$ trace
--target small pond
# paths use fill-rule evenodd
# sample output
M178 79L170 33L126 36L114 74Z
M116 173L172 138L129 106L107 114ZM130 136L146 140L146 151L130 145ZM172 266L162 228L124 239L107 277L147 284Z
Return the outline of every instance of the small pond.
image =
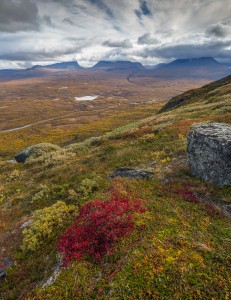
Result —
M85 96L83 97L75 97L75 100L80 101L90 101L95 99L99 96Z

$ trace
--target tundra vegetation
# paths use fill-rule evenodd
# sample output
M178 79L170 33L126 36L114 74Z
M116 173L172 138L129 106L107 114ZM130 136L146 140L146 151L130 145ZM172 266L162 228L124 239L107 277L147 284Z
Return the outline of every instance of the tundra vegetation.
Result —
M52 127L46 132L42 128L38 135L34 130L25 143L24 137L32 130L4 133L2 137L8 145L1 149L0 200L1 209L0 226L0 255L9 259L15 263L7 271L7 276L0 285L2 299L47 299L202 299L230 299L231 242L230 219L222 210L222 205L231 205L231 186L220 187L200 180L190 174L186 158L186 141L191 125L207 121L221 122L231 124L231 109L229 105L231 92L231 77L213 87L207 87L191 91L187 102L157 114L163 103L141 105L130 109L118 111L78 127L65 130L61 127ZM59 143L62 148L29 160L24 164L13 164L6 161L13 153L13 149L27 146L28 141L37 143L46 141ZM124 178L109 180L108 175L120 167L147 169L154 173L153 178L133 180ZM55 282L50 285L43 285L53 274L55 268L60 262L64 264ZM65 145L68 139L64 140L63 134L70 137L75 131L76 141Z

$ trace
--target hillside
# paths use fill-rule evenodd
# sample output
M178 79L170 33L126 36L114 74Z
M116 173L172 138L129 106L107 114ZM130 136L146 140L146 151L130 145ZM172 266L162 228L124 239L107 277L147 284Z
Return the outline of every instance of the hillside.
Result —
M228 101L230 100L229 95L230 86L231 80L231 76L229 76L222 79L204 86L195 90L191 90L184 93L175 97L174 97L164 105L160 112L163 112L174 109L178 107L182 106L196 102L200 102L207 99L208 103L211 102L219 102L219 98L217 99L213 99L212 95L215 97L220 96L219 92L217 91L221 90L222 96L226 97ZM229 106L230 102L226 102L225 106Z
M162 103L146 103L142 106L118 111L110 116L106 114L91 124L85 124L76 134L81 135L81 140L40 156L29 159L25 164L19 164L8 161L2 156L0 163L0 205L1 210L0 227L0 266L11 265L7 272L7 276L0 284L0 299L47 299L162 299L230 299L231 237L230 224L231 187L217 187L190 175L186 158L186 138L192 124L208 121L222 122L231 124L231 76L198 89L189 91L174 98L161 110ZM72 260L68 267L62 268L57 248L61 234L72 224L76 214L82 226L78 236L83 236L83 254L78 261ZM110 221L105 233L112 233L113 247L107 246L110 251L96 250L98 256L90 255L88 249L92 247L89 237L94 238L104 230L105 219ZM142 169L152 172L154 177L147 179L108 178L110 174L120 167ZM122 211L130 209L133 213L126 222L127 226L120 228L118 234L112 211L116 212L115 199L123 200L119 207ZM95 231L84 226L88 219L83 219L89 209L94 222L96 207L101 209L100 213L107 211L100 223ZM135 210L128 205L128 201L134 202ZM94 201L95 208L90 206L89 201ZM126 227L130 230L123 235ZM62 239L63 244L67 243L67 239ZM100 241L104 244L102 235ZM64 246L59 244L59 249Z

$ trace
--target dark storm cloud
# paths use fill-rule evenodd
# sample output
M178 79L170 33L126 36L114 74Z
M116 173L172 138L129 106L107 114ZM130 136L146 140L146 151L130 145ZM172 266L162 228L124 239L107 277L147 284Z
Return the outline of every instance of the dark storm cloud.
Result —
M221 37L219 38L225 37L229 34L229 30L228 30L227 26L226 26L222 24L217 24L213 25L210 25L207 30L207 32L206 30L207 35L212 36Z
M108 40L103 43L103 46L105 46L113 48L126 48L128 49L133 47L131 41L129 39L125 39L123 40L119 40L121 41L115 40Z
M81 49L77 49L77 47L68 47L65 49L58 49L50 51L50 52L44 49L42 49L38 51L28 51L12 52L0 55L0 60L19 61L31 61L35 60L40 61L46 61L50 59L53 59L58 56L61 55L65 54L66 55L76 53L76 52Z
M88 2L93 5L97 6L98 8L106 13L108 17L113 18L114 18L114 15L112 11L108 5L103 0L85 0Z
M150 48L144 49L144 51L140 53L140 56L147 57L158 57L166 59L177 58L189 58L210 57L231 58L231 54L229 49L227 48L231 46L231 41L212 41L202 44L192 44L192 43L173 45L164 45L154 48Z
M52 21L50 16L46 15L44 15L43 18L43 20L47 26L54 27L54 25Z
M36 5L30 0L20 0L16 1L10 0L0 0L0 31L5 32L9 32L11 33L21 31L26 31L39 30L39 20L38 9Z
M85 40L82 39L66 37L60 42L56 41L52 46L47 47L48 42L52 39L52 33L50 36L46 36L47 42L37 46L36 42L36 38L31 40L29 33L25 34L22 34L13 40L8 36L3 36L0 40L0 60L9 61L25 62L36 61L54 61L58 57L63 55L72 55L77 53L81 53L82 49L82 45L86 45ZM17 49L16 51L14 45L17 45ZM41 35L38 31L37 35Z
M137 10L135 10L135 15L136 13L137 17L141 19L143 15L144 16L151 16L152 14L152 13L148 6L147 1L143 0L139 0L140 6L139 4L139 9Z
M66 23L70 25L74 25L74 23L71 18L64 18L62 22L65 23Z
M143 35L138 38L138 44L141 45L153 45L159 43L159 40L157 39L149 33L147 33Z
M71 6L75 5L75 0L48 0L50 1L44 0L36 0L36 1L41 3L45 3L49 2L55 4L59 4L66 7L73 7Z
M114 61L129 60L129 59L125 50L125 49L120 48L117 48L113 49L106 53L102 56L102 60L109 61L107 60L111 61Z

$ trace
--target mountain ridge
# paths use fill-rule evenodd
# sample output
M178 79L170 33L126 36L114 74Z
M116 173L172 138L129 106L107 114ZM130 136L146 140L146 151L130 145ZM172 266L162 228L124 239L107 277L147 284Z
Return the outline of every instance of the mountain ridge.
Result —
M167 64L158 64L155 68L147 70L141 70L140 72L136 72L132 77L144 77L151 78L149 77L168 78L176 79L181 78L200 79L205 78L211 80L211 81L220 79L221 78L230 75L231 71L226 65L221 64L211 57L202 57L200 58L177 59Z
M193 58L181 59L177 59L162 67L170 66L181 65L181 66L190 65L197 65L197 66L201 65L205 66L206 65L221 65L212 57L202 57L198 58Z
M99 61L98 63L94 65L91 69L95 70L98 69L115 70L125 70L129 69L134 70L142 70L146 68L139 62L125 61Z
M40 69L44 68L53 69L71 69L69 70L76 69L82 69L84 68L80 66L77 61L71 61L67 62L61 62L53 64L47 65L36 65L28 69L31 70Z

